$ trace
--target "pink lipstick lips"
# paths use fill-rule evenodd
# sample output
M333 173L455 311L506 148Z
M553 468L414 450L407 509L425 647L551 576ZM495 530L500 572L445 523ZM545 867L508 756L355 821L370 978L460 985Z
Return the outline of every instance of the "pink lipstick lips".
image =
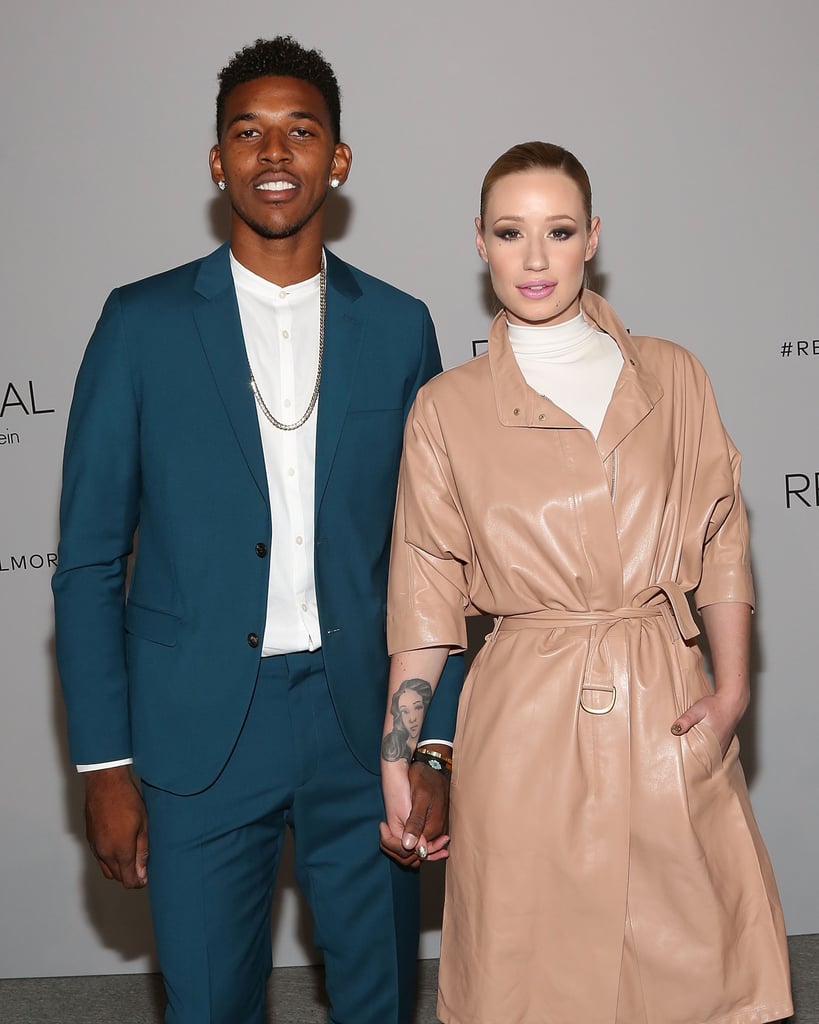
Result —
M535 280L537 281L529 281L521 285L516 286L521 295L530 299L540 299L549 297L557 286L557 282L551 281Z

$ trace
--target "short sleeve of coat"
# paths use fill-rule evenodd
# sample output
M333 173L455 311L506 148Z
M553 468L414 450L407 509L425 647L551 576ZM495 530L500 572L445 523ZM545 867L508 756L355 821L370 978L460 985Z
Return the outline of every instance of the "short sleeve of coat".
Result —
M740 486L741 457L722 424L711 384L706 377L703 409L702 432L698 461L696 490L705 496L711 487L711 494L704 540L701 581L695 593L697 609L719 602L741 602L754 606L755 598L751 572L748 518Z
M429 388L421 389L408 418L405 430L392 542L387 617L387 639L390 653L436 646L450 646L457 650L465 650L467 643L465 611L469 604L469 584L472 574L472 543L462 512L444 438Z

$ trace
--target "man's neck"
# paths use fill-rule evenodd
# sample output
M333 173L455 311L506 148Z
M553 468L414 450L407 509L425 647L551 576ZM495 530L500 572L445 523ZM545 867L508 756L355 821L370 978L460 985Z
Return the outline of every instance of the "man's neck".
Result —
M251 231L234 231L231 240L231 250L237 261L253 273L282 287L286 287L314 277L321 269L322 240L319 232L309 230L309 224L295 235L285 239L267 239Z

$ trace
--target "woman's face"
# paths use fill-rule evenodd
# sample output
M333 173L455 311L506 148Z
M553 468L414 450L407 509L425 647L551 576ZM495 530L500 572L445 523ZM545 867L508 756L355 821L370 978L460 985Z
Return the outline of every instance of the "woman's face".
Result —
M408 689L400 696L398 706L401 722L412 740L416 740L419 735L424 715L424 703L422 697L414 690Z
M579 314L579 299L586 263L596 252L599 234L599 218L594 218L589 230L581 193L574 181L560 170L533 169L504 176L492 185L487 199L484 220L476 219L478 252L489 268L493 288L511 323L526 325L551 325L566 322Z

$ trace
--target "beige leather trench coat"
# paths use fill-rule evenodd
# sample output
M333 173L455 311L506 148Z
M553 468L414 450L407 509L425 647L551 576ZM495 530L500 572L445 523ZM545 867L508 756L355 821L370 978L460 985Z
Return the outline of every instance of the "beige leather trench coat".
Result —
M629 336L607 302L587 291L582 304L585 317L615 338L625 361L597 440L567 414L526 385L510 347L502 315L491 326L488 354L438 376L420 391L407 425L394 537L388 613L388 641L391 652L438 645L466 646L464 613L491 613L497 624L472 666L460 701L452 791L451 842L441 959L439 1016L447 1024L755 1024L791 1014L786 939L774 878L750 806L735 739L723 760L716 736L704 724L677 738L669 727L690 704L710 691L685 594L693 593L697 606L726 601L753 603L746 515L739 487L740 458L722 426L708 377L693 355L670 342Z

